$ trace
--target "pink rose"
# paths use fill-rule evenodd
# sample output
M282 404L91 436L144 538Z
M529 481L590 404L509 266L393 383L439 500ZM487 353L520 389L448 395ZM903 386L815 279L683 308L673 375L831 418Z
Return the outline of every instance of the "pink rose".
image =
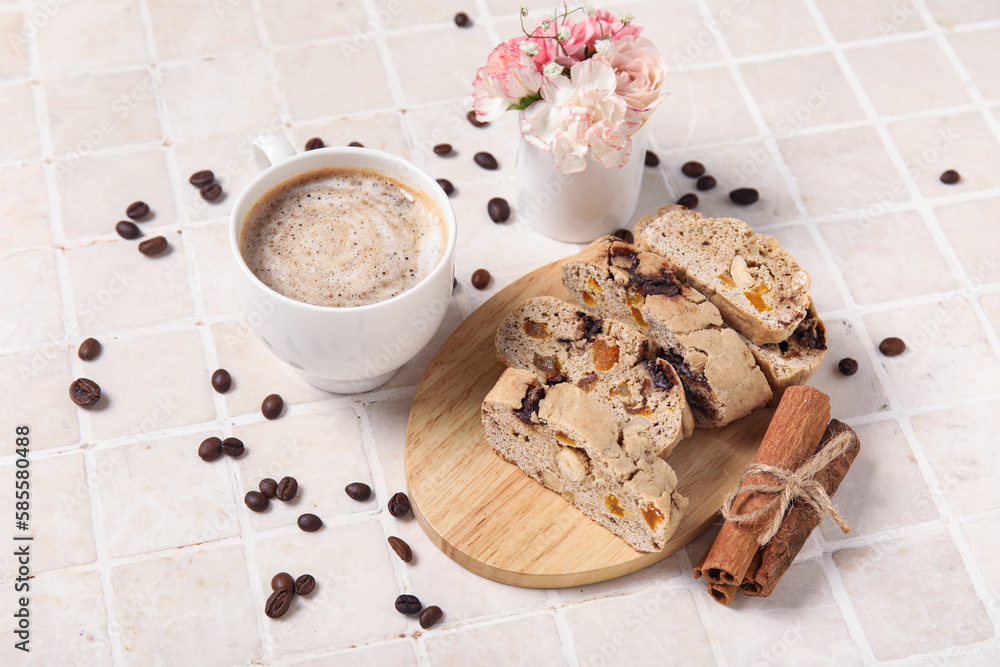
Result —
M661 91L666 72L666 65L661 55L652 42L645 38L632 35L612 41L613 53L596 56L609 63L615 69L617 85L616 93L622 96L631 107L640 111L651 110L659 104L663 96Z
M473 86L474 107L478 120L485 122L497 120L512 105L516 105L524 97L537 94L542 83L542 73L536 63L519 48L520 43L524 41L525 37L519 37L500 44L490 54L486 65L478 69Z

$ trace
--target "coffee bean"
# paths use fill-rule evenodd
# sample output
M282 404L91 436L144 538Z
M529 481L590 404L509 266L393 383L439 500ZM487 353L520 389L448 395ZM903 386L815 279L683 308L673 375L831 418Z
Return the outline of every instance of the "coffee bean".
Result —
M283 400L279 394L271 394L264 399L261 405L261 412L264 417L269 420L273 420L279 417L283 408Z
M652 151L646 150L644 158L644 162L645 166L650 167L655 167L660 164L660 160L657 154Z
M354 500L359 501L367 501L371 496L371 489L369 485L359 482L354 482L349 484L345 487L345 491L348 496Z
M453 184L449 180L441 178L443 179L436 179L436 181L440 187L444 190L445 194L450 197L455 191Z
M901 339L897 337L888 337L881 341L878 348L883 355L890 357L898 356L904 352L906 348L905 342Z
M627 229L619 229L612 234L628 244L634 243L634 237L633 232Z
M410 503L406 494L402 492L399 492L392 496L388 503L388 509L391 515L397 518L401 518L410 512Z
M361 142L355 141L353 141L348 144L349 147L356 147L363 148L364 146Z
M286 476L279 481L276 488L275 497L279 500L286 502L290 501L295 498L298 488L297 480L291 476Z
M308 140L305 145L305 150L309 151L326 147L322 139L318 137L313 137Z
M71 399L76 405L84 407L91 406L98 402L101 397L101 390L98 384L87 378L80 378L73 381L69 388L69 394Z
M398 612L405 615L414 615L421 611L422 605L417 597L409 594L403 594L398 596L395 602L395 607Z
M412 552L408 544L400 538L391 535L387 540L389 544L398 557L405 562L410 562L412 558Z
M199 188L199 189L214 182L214 173L210 170L202 170L194 173L189 177L189 183L194 186Z
M717 185L717 181L712 175L706 175L699 178L696 183L696 188L700 191L704 191L713 189Z
M244 454L245 450L245 445L241 440L235 437L228 437L222 441L222 449L225 454L232 457L237 458Z
M437 606L429 606L420 613L419 620L420 626L424 629L428 629L440 621L443 615L442 610Z
M457 26L462 28L471 27L472 21L466 13L462 12L458 12L454 17L454 21Z
M940 175L940 181L945 184L951 185L959 182L960 178L960 174L954 170L947 170Z
M847 357L840 360L838 364L838 368L841 373L846 376L854 375L858 371L859 365L855 359Z
M693 193L686 193L678 199L676 203L679 205L684 206L690 209L697 207L699 203L699 199L697 195Z
M207 201L215 201L222 193L222 187L217 183L213 183L200 188L200 196Z
M729 195L730 199L737 205L749 205L757 202L759 198L759 194L757 190L753 188L740 188L730 192Z
M269 508L269 500L264 494L258 491L250 491L245 494L244 501L248 508L255 512L262 512Z
M168 243L166 238L162 236L156 236L141 242L138 246L139 251L143 254L150 257L158 255L168 248Z
M703 176L706 170L702 163L695 161L690 161L683 164L681 169L683 174L692 178L697 178Z
M475 163L482 168L488 170L496 170L499 166L495 157L488 152L477 152L474 156Z
M126 210L126 216L133 220L138 220L144 218L149 214L150 210L147 204L141 201L136 201L129 205Z
M481 290L486 288L489 284L491 280L491 276L488 270L484 269L478 269L471 275L471 284L477 289Z
M510 207L508 201L502 198L498 197L489 200L487 209L489 215L493 222L498 223L506 222L510 216Z
M90 361L96 358L100 355L102 348L101 343L97 340L93 338L88 338L82 341L78 349L78 356L81 360Z
M198 450L198 454L201 459L207 462L213 461L220 457L223 453L222 441L219 437L212 436L203 440L199 446Z
M445 143L441 143L443 144L438 144L433 147L433 151L436 155L441 156L447 156L451 154L453 150L451 144Z
M483 127L489 124L488 122L481 121L477 119L475 110L470 110L466 116L467 120L475 127Z
M323 524L322 520L317 515L310 513L306 513L299 516L297 520L297 524L300 529L306 532L314 532L320 529Z
M261 493L263 493L268 499L276 497L277 483L273 478L264 478L259 483L258 487Z
M213 372L211 379L211 384L214 390L219 393L226 393L231 388L232 380L230 373L226 370L220 368Z
M294 596L294 592L285 590L279 590L273 592L269 597L265 604L265 614L270 618L278 619L288 611Z
M272 577L270 584L273 591L295 591L295 581L289 573L285 572L280 572Z
M307 574L303 574L296 579L294 583L294 589L297 595L308 595L314 590L316 582L314 576Z
M127 240L133 240L140 237L142 234L138 226L134 222L123 220L116 223L115 230L119 236Z

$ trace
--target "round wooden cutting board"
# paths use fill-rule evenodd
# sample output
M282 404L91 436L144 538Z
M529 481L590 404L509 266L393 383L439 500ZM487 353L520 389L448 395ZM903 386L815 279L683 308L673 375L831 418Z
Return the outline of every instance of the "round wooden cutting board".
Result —
M527 587L567 587L607 580L649 566L683 547L707 528L715 518L725 496L737 486L739 473L752 461L774 409L763 408L723 429L699 429L676 447L667 460L679 477L679 491L691 501L676 532L661 553L641 553L584 515L557 494L535 482L514 465L506 462L488 445L480 415L482 401L505 369L495 355L494 337L497 326L513 307L528 297L550 295L574 302L560 280L560 260L538 269L509 285L476 310L446 341L425 372L412 405L406 435L405 463L411 502L417 520L434 543L452 559L478 575L504 583Z

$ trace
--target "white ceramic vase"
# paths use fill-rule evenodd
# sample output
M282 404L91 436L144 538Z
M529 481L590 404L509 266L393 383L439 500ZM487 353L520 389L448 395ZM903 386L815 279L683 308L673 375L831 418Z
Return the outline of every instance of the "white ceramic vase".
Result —
M552 153L535 147L521 137L516 164L517 186L517 215L528 222L539 232L560 241L586 243L625 227L630 227L641 187L647 141L648 128L644 125L632 138L632 150L629 160L621 168L608 168L589 157L586 169L578 173L563 174L556 165Z

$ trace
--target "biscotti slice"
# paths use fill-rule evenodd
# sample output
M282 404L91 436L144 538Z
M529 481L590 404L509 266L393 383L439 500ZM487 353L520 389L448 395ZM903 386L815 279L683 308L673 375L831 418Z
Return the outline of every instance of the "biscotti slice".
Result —
M790 253L783 249L773 237L757 234L744 222L733 218L708 218L680 206L672 205L660 209L655 217L647 216L635 225L635 243L638 249L660 255L673 267L679 277L701 292L719 308L725 321L759 346L787 340L805 316L811 300L809 296L810 278Z
M507 369L483 402L482 417L489 444L506 460L518 466L537 482L560 494L586 515L623 539L636 550L647 552L660 551L676 528L688 501L676 491L677 477L668 464L652 453L649 443L634 424L622 425L610 408L574 385L566 382L547 386L532 372L521 369Z
M693 419L680 381L671 365L655 355L656 348L639 333L623 323L607 319L594 318L568 303L553 297L536 297L520 303L497 328L496 347L499 360L507 366L532 371L546 383L570 382L612 409L620 422L635 422L656 452L666 456L677 443L693 431Z
M630 245L611 235L597 240L562 265L562 282L583 307L598 316L614 318L635 327L663 351L682 381L697 425L701 427L721 427L766 404L773 395L768 383L740 334L724 323L718 309L695 289L680 281L663 258L651 253L639 253Z
M813 376L820 366L827 348L825 327L821 319L817 316L814 306L810 303L806 316L788 339L779 343L757 346L744 337L748 347L767 379L774 394L772 404L778 402L787 386L803 385Z

